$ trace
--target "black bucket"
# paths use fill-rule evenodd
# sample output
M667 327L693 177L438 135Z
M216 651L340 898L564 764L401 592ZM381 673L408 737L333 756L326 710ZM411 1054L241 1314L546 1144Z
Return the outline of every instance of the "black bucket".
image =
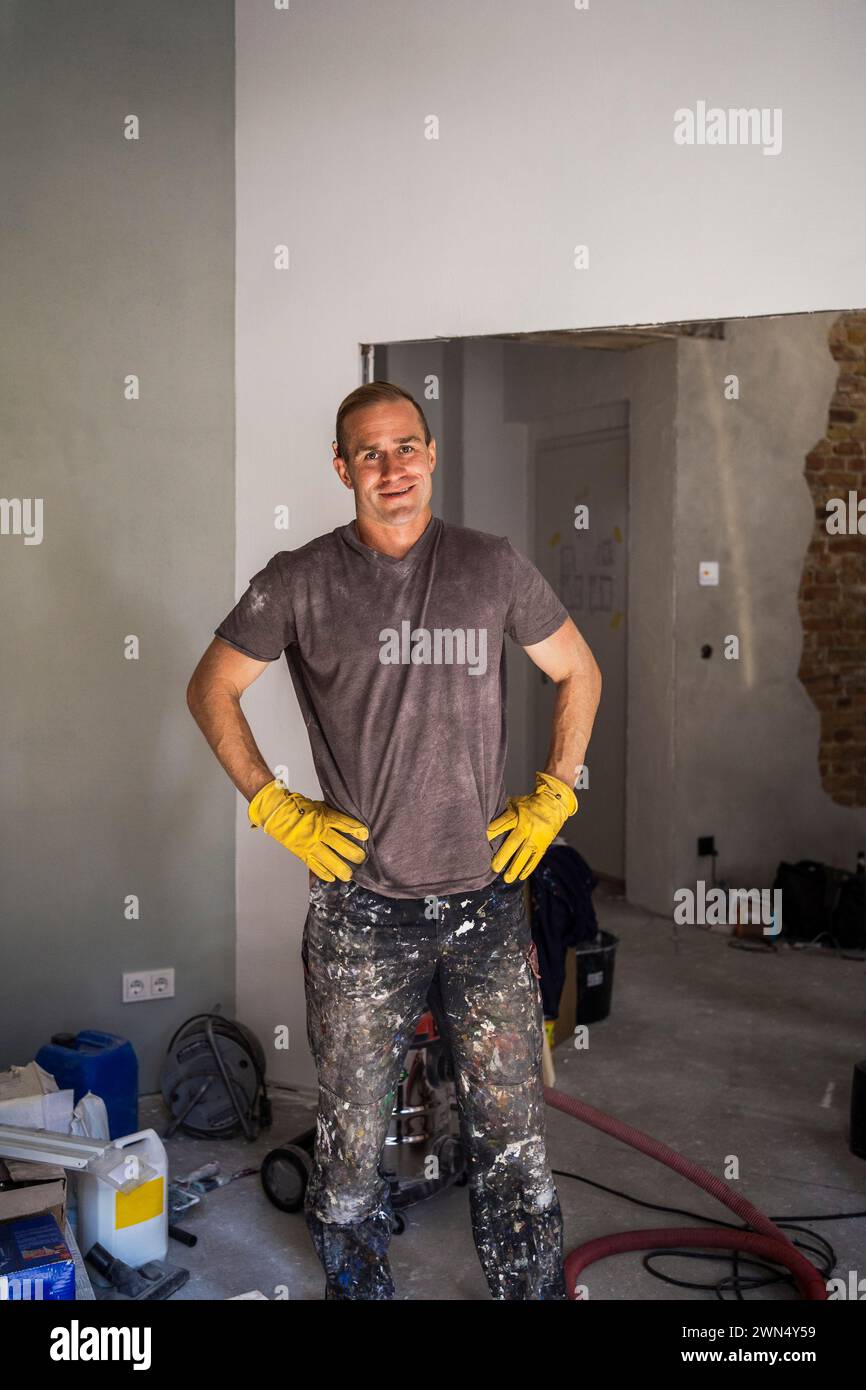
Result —
M604 929L599 929L599 942L582 944L575 948L577 977L576 984L577 1002L575 1026L597 1022L607 1017L611 1007L615 960L618 938Z

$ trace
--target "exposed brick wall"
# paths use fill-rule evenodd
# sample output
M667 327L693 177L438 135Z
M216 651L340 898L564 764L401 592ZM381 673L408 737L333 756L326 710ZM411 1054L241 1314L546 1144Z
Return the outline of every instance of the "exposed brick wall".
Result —
M821 716L819 767L823 788L837 804L855 807L866 805L866 534L827 534L826 502L832 497L847 499L850 490L866 498L866 311L841 314L828 333L829 348L840 369L829 408L826 434L807 456L804 470L815 507L815 526L805 559L799 592L799 605L804 637L799 676Z

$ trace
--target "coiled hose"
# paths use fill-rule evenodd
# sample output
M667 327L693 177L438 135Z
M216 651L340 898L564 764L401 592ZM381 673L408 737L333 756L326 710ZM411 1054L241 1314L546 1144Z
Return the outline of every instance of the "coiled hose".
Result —
M828 1297L825 1284L819 1272L796 1248L783 1231L722 1179L664 1144L627 1123L605 1114L587 1103L545 1085L544 1096L548 1104L604 1132L668 1166L711 1194L754 1228L751 1232L739 1232L724 1228L682 1228L642 1229L594 1239L570 1251L563 1263L569 1298L574 1298L579 1275L593 1262L614 1254L657 1247L690 1247L736 1249L759 1255L788 1267L804 1300L824 1301Z

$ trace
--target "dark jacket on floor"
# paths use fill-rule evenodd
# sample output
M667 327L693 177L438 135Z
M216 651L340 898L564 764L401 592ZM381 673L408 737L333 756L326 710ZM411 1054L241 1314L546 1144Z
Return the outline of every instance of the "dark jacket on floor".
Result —
M547 1019L557 1017L564 983L566 947L599 942L600 935L591 893L599 882L581 855L572 846L553 844L547 851L538 867L529 877L533 938L537 946L544 1014Z

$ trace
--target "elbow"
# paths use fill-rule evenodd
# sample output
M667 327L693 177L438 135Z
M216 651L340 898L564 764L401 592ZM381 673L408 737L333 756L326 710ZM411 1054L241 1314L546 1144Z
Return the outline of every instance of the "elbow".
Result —
M598 704L600 701L602 691L603 681L601 670L597 663L595 663L595 682L597 702Z
M581 674L589 689L594 693L595 702L597 707L600 701L602 689L602 673L600 668L594 657L591 657L589 666L584 668Z
M200 699L200 690L194 674L188 683L186 690L186 703L188 709L195 719L199 707Z

